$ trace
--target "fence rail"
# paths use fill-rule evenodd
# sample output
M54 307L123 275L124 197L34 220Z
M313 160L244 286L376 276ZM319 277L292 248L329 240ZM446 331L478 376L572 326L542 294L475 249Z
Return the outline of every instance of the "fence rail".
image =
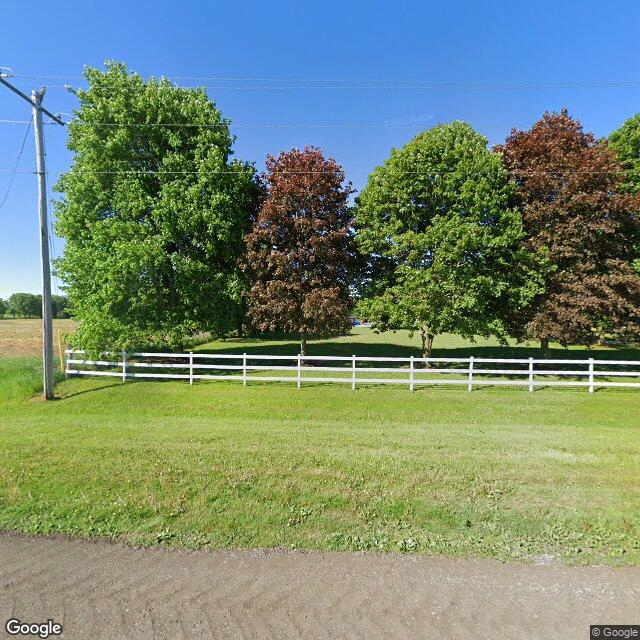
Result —
M598 387L617 387L640 388L640 361L585 359L521 359L469 357L465 358L435 358L360 356L319 356L248 354L122 352L100 354L99 359L86 359L84 350L66 349L66 376L96 376L119 377L123 382L130 379L169 379L188 380L190 385L199 380L217 380L240 381L245 385L250 382L294 382L299 389L304 382L350 384L353 389L362 384L392 384L407 385L412 392L417 386L432 385L466 385L470 392L474 386L498 385L505 386L526 386L531 393L535 387L549 386L570 387L587 387L591 394ZM509 365L503 369L497 365Z

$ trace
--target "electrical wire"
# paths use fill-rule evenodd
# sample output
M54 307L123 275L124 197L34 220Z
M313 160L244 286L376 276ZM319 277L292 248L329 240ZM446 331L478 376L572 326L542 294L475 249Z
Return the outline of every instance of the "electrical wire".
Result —
M149 170L92 170L63 169L59 170L50 170L45 173L49 175L59 175L63 173L73 172L75 174L108 175L203 175L234 174L238 171L226 170L202 171L193 170L189 171ZM555 174L588 175L626 175L626 171L622 169L601 171L587 170L557 169L550 172ZM427 177L440 177L454 173L453 171L441 172L401 171L389 171L395 175L421 175ZM292 175L313 175L334 174L330 171L274 171L273 174ZM537 171L519 171L518 175L528 176L549 175L548 171L541 170ZM24 174L33 174L33 171L22 170L15 173ZM12 173L10 169L0 169L0 173Z
M534 80L522 81L480 80L427 80L405 79L335 79L252 77L217 76L163 76L150 76L156 79L167 79L175 81L233 82L237 83L256 82L271 84L248 87L260 89L278 87L277 83L294 83L281 88L300 88L299 84L307 84L311 87L328 88L322 85L332 84L336 88L451 88L478 87L502 89L539 88L587 88L640 87L640 80L594 80L574 81ZM57 80L86 80L85 76L58 74L54 75L38 74L21 74L11 76L17 78ZM210 88L237 88L226 86ZM63 84L59 88L66 88Z
M13 170L8 171L11 175L7 189L3 198L0 204L0 210L3 208L9 196L16 173L18 173L18 167L22 156L29 131L32 121L32 117L28 122L26 130L20 146L18 154Z

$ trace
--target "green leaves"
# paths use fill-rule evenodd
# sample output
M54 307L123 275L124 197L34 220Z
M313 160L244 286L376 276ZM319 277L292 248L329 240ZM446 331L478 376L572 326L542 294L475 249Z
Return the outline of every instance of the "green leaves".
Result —
M56 205L58 233L67 240L64 256L57 264L58 273L66 283L70 300L80 324L75 341L90 349L129 348L145 345L174 346L185 342L194 331L224 332L234 325L239 302L237 262L260 196L253 167L239 161L229 161L233 139L227 122L201 89L181 89L165 79L144 81L136 74L129 74L123 64L109 62L105 71L89 68L84 72L90 89L79 92L80 106L69 128L69 149L75 153L72 166L55 187L64 195Z
M618 129L609 135L609 146L615 150L627 173L623 187L626 192L633 194L640 193L640 113L629 119Z
M356 208L357 240L361 251L372 254L372 282L359 310L380 328L400 328L423 329L427 333L453 332L468 337L493 334L503 337L506 332L505 318L540 289L541 279L538 275L540 259L522 248L523 231L520 216L513 206L515 188L508 178L499 156L488 151L486 140L465 123L455 122L448 125L441 125L422 133L400 150L394 150L385 164L374 171L358 199Z

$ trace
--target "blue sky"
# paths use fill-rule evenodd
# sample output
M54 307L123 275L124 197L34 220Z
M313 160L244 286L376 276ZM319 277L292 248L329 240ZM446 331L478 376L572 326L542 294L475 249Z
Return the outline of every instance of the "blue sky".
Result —
M266 154L314 143L341 163L356 188L362 188L370 171L387 157L392 146L400 146L431 125L460 118L469 122L493 144L502 141L512 127L527 128L546 110L557 110L564 106L600 137L640 110L640 88L592 86L589 82L639 82L640 3L634 2L421 2L193 2L33 2L28 4L11 0L2 3L3 34L0 43L0 65L13 68L16 84L24 90L47 85L45 104L52 112L72 112L76 100L62 87L66 83L82 87L82 65L100 66L105 59L119 59L142 75L165 75L183 85L206 85L211 98L233 122L236 156L262 167ZM0 215L0 298L16 291L37 291L40 287L35 176L18 172ZM46 126L50 186L68 165L64 128ZM0 170L13 167L27 124L0 124ZM29 120L29 106L0 86L0 119ZM478 85L401 87L395 81L505 82L509 86ZM19 170L29 171L34 167L33 135L30 130ZM4 198L11 175L0 171L0 203ZM55 237L54 248L60 254L64 242ZM364 83L381 82L385 88L372 88ZM552 87L553 82L584 85ZM36 78L32 75L65 77Z

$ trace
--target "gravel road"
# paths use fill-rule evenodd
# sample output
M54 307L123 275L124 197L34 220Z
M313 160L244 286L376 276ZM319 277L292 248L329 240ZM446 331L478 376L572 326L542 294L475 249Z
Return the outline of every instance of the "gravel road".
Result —
M200 638L318 638L526 639L589 639L589 624L640 624L640 568L568 567L553 564L545 565L503 564L495 561L412 556L281 551L188 551L159 548L136 549L125 545L1 533L0 538L0 613L2 628L10 617L29 622L43 622L50 618L63 625L62 639L121 640Z

